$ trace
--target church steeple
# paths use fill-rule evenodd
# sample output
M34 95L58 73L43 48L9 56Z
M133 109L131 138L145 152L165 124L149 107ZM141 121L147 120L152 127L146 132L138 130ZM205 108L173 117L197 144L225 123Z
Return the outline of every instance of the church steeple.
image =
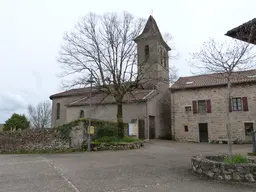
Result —
M138 70L142 78L141 83L144 88L152 89L159 85L163 83L163 79L165 79L164 82L168 82L169 72L168 51L172 50L163 39L160 31L154 18L150 15L144 28L141 34L134 40L137 44L138 64Z
M150 15L144 28L141 34L137 37L136 37L134 41L137 43L142 40L144 40L148 38L159 38L167 49L168 51L172 49L166 44L166 43L163 39L161 33L155 20L152 15Z

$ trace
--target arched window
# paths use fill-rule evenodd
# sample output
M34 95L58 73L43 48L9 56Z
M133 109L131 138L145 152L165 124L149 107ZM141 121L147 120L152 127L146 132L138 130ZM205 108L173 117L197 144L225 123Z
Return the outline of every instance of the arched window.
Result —
M167 64L167 55L165 50L164 53L164 67L167 68L168 67Z
M84 118L84 110L80 110L80 118Z

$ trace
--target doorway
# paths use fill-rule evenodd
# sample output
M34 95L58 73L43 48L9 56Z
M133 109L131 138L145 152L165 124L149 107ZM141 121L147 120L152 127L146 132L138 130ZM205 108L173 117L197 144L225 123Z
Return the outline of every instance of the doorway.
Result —
M139 139L145 139L145 121L143 119L139 119L138 121L139 133Z
M251 141L252 139L252 132L254 131L253 124L254 123L244 123L245 136L245 140L247 141Z
M155 139L155 116L149 116L149 139Z
M208 142L209 141L208 136L208 124L206 123L199 123L199 138L200 142Z

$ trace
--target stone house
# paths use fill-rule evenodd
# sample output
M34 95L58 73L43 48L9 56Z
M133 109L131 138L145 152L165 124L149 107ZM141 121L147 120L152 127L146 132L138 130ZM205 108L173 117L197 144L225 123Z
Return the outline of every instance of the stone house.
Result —
M134 40L137 44L138 64L138 69L140 73L145 73L140 65L150 66L150 71L147 71L144 80L148 78L146 82L141 82L141 86L132 92L125 95L123 102L123 119L125 123L129 123L137 119L138 127L138 137L151 139L171 135L170 126L166 121L171 115L164 111L169 100L169 83L161 80L169 78L169 70L168 51L171 50L163 39L156 22L152 16L150 16L141 34ZM68 122L81 118L87 118L89 115L89 99L90 88L86 87L87 88L74 89L52 95L49 97L52 101L52 128ZM117 107L114 98L110 95L106 95L98 90L95 86L92 90L92 118L103 120L116 121Z
M232 138L233 141L251 141L251 132L256 129L256 70L251 70L249 71L235 72L231 77L232 86L231 93L231 98L228 106L227 99L227 82L223 75L224 74L212 74L178 78L178 81L173 84L171 88L172 123L172 135L177 140L182 140L198 142L218 142L227 141L226 124L226 114L227 107L229 107Z

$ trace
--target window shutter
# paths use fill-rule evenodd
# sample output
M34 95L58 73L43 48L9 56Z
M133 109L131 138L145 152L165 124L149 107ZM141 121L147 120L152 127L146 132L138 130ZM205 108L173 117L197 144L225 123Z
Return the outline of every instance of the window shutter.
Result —
M211 100L207 100L206 103L207 101L207 113L211 113Z
M197 112L197 101L192 101L193 111L194 114L198 113Z
M243 109L243 111L248 111L248 102L247 97L242 97Z
M232 99L230 97L229 102L229 112L232 112Z

